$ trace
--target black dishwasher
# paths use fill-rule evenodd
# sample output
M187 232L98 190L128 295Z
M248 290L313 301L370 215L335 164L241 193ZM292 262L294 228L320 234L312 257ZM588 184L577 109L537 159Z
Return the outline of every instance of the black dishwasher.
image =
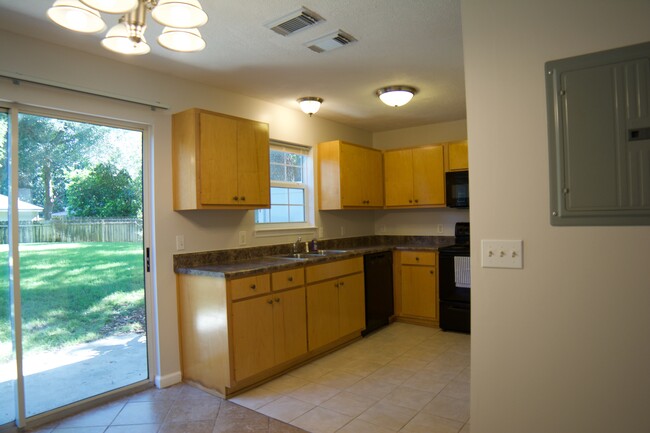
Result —
M365 296L365 305L366 329L362 333L364 336L373 331L389 323L389 319L394 313L393 288L392 255L391 251L383 252L364 255Z

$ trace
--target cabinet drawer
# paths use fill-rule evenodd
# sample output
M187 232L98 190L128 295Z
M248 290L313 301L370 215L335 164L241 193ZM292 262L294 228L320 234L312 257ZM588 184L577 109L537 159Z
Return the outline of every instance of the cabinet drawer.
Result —
M277 291L293 287L303 286L305 281L304 274L304 269L302 266L301 268L291 269L286 271L274 272L271 276L272 290Z
M438 254L434 252L414 251L402 251L400 259L402 265L419 265L436 266L436 254Z
M318 265L310 266L306 267L306 277L307 283L328 279L335 278L339 276L346 275L354 273L363 272L363 257L357 257L350 259L336 261Z
M232 301L270 292L270 281L269 274L260 275L242 278L230 280L228 283L231 293L231 297Z

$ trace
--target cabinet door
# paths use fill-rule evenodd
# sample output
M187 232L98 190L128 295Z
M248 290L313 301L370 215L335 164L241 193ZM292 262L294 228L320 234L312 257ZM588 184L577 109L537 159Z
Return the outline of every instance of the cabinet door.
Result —
M340 148L341 180L340 178L341 192L341 202L342 206L356 207L367 206L368 197L366 197L364 185L368 181L366 167L367 161L365 157L366 154L363 148L345 143L341 143Z
M369 201L368 205L374 207L380 207L384 205L384 190L383 167L383 157L381 152L373 150L368 151L366 156L367 172L365 181L363 183L365 190L365 194Z
M313 350L318 348L337 339L340 335L339 328L339 309L337 280L330 280L320 283L307 286L307 302L308 334L309 350Z
M274 351L273 300L269 295L232 303L232 320L234 364L235 380L238 381L253 375L274 366Z
M448 167L450 171L461 170L468 170L468 143L466 139L462 141L452 142L448 143L447 150L448 148L448 160L449 164Z
M385 203L386 206L408 206L413 205L413 161L412 152L409 148L405 150L390 151L384 153Z
M437 277L435 267L429 266L412 266L406 265L401 267L401 292L402 314L406 315L415 316L437 320Z
M340 336L344 336L356 331L361 330L365 328L365 306L364 283L364 278L363 274L355 274L338 279L339 297L339 328Z
M237 137L237 172L239 205L259 205L264 206L270 204L270 184L269 139L268 124L251 121L241 120L238 122ZM234 166L229 167L231 171Z
M413 155L412 159L413 167L413 197L414 205L445 205L445 181L443 151L443 145L433 146L413 149Z
M200 164L199 177L200 199L202 204L227 204L234 203L233 198L238 196L237 165L238 160L237 149L233 144L237 142L237 120L204 113L200 113L200 150L197 158Z
M273 296L273 329L275 348L275 363L278 364L287 361L307 352L307 334L305 288L301 288L290 290Z

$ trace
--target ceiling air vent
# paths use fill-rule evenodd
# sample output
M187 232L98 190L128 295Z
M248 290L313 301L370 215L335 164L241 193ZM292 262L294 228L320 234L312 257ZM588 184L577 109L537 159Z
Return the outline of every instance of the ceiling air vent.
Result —
M266 26L280 35L287 36L323 21L326 21L320 15L304 7L303 8L268 24Z
M357 41L357 39L342 30L338 30L338 31L315 40L305 44L308 48L315 52L320 53L327 51L330 51L336 48L350 44Z

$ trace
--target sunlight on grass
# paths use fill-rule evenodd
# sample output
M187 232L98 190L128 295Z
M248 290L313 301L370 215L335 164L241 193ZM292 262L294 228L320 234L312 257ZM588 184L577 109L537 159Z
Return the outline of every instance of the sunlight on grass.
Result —
M130 332L144 332L144 304L143 247L141 243L53 243L49 244L20 244L21 288L24 350L38 352L56 349L68 345L91 341L111 335ZM11 352L11 330L9 324L8 311L0 311L0 361L6 360ZM8 305L8 266L0 266L0 305ZM7 247L3 244L0 248L0 263L7 263Z

